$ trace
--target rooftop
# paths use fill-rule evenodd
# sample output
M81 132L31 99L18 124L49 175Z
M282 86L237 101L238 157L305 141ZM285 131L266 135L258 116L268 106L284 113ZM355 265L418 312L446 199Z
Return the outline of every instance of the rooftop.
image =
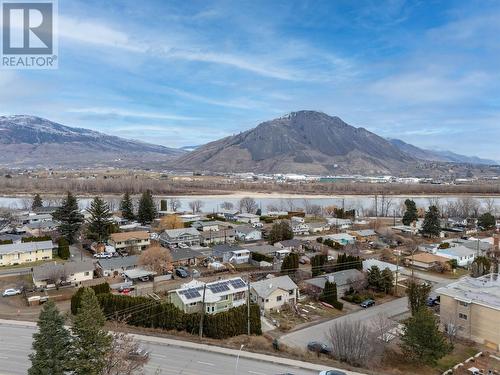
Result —
M176 293L183 302L184 304L202 302L203 298L203 290L206 284L205 293L205 303L214 303L220 301L222 296L228 295L240 292L245 292L247 289L247 285L243 279L239 277L208 283L204 283L196 280L182 286L182 288L171 291L168 293Z
M448 258L437 255L430 253L425 252L423 253L417 253L412 256L408 256L404 259L412 260L423 263L429 263L440 262L442 263L447 262L450 260Z
M109 270L113 269L122 268L132 267L138 265L138 256L134 255L130 255L132 256L120 257L116 257L109 259L100 259L98 262L102 269Z
M138 240L144 240L149 239L149 235L148 232L144 231L130 231L132 232L128 232L114 233L110 235L111 239L116 242L120 242L137 239Z
M42 281L47 280L51 278L55 275L59 274L60 276L69 275L82 272L90 272L94 270L94 265L92 261L69 261L71 262L61 263L52 262L37 266L33 267L33 279L36 281Z
M286 291L297 289L298 287L291 279L290 277L286 275L287 276L273 277L256 282L251 283L251 287L260 297L264 298L268 296L273 292L278 289L288 290Z
M170 253L174 262L182 260L186 260L190 259L199 258L203 257L203 254L201 252L194 250L190 248L174 248L170 250Z
M469 276L464 277L459 280L444 287L442 287L436 290L437 293L449 296L461 301L469 303L474 303L498 310L500 310L500 275L497 273L493 273L477 278L473 278Z
M47 241L42 241L32 242L20 243L0 245L0 254L7 254L20 252L21 253L39 250L47 250L52 249L55 245L49 240Z
M347 285L350 281L354 281L364 274L356 269L349 269L345 270L331 273L322 275L311 279L305 280L306 283L313 285L320 288L320 289L324 289L326 281L330 280L331 282L335 282L338 286L342 286Z
M189 227L190 228L172 229L166 230L160 235L163 236L161 237L166 236L170 238L176 238L183 235L199 236L199 232L195 228Z

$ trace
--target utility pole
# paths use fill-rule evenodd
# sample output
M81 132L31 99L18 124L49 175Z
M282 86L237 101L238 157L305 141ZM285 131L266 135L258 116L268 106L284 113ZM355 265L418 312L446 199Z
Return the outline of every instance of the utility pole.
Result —
M398 294L398 282L399 266L399 262L400 250L398 250L396 251L397 261L396 268L395 285L395 295L397 298Z
M203 287L202 306L202 311L200 315L199 334L200 341L203 337L203 329L205 310L205 299L206 285L205 283Z
M247 295L248 293L247 300L247 333L249 337L251 334L250 314L250 275L248 275L247 282L248 290Z

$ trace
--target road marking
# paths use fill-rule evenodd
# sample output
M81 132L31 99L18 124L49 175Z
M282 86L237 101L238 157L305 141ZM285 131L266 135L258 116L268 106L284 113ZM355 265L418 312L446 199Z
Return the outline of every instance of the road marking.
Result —
M197 363L211 366L216 366L212 363L204 362L200 361L197 361Z
M257 372L251 371L249 369L248 373L249 373L257 375L266 375L266 374L259 372Z

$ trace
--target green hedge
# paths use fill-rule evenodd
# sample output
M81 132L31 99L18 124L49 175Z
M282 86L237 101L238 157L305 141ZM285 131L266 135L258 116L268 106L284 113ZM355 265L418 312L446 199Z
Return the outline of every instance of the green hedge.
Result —
M141 327L183 331L196 335L199 331L200 313L186 314L170 303L158 302L146 297L134 297L105 293L97 296L106 316L117 319L124 319L128 324ZM204 336L217 339L227 338L247 333L247 306L245 305L215 314L206 314L204 320ZM260 312L258 305L251 304L251 333L258 335L262 333L261 329Z
M254 252L252 252L251 255L251 259L258 262L264 261L269 263L273 263L273 258L269 256L262 254Z
M13 240L11 239L7 239L5 240L0 240L0 245L11 244L13 244Z
M39 236L23 237L21 240L21 242L25 243L29 242L33 242L44 241L52 240L51 236L45 235L47 236Z
M71 314L76 315L80 306L81 302L81 298L84 288L82 287L77 290L77 292L72 296L71 301ZM111 289L108 283L104 283L89 287L94 290L94 291L96 295L107 294L105 293L110 293Z

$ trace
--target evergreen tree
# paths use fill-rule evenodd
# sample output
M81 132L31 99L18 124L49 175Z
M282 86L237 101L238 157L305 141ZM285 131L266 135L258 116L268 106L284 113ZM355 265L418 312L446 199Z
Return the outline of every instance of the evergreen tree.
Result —
M163 199L161 200L160 201L160 210L163 211L167 211L168 209L168 204L167 200Z
M319 254L314 256L311 258L311 264L312 276L314 277L324 272L324 266L327 262L327 255L323 254Z
M284 257L281 267L281 271L283 274L287 274L291 275L295 273L299 267L299 257L297 253L291 253Z
M37 193L34 197L32 203L32 210L43 207L43 201L40 195L40 194Z
M431 285L424 283L419 283L412 279L409 281L406 293L408 297L408 301L410 310L413 316L418 311L423 308L425 308L428 297L431 290Z
M496 224L496 220L494 216L490 213L489 212L481 215L478 219L478 226L484 229L485 230L489 230L495 228Z
M293 239L293 231L291 226L289 222L284 220L280 220L282 221L274 223L269 234L268 238L269 244L273 244L280 241Z
M431 237L435 236L439 236L440 232L440 228L439 211L436 206L430 206L428 210L425 214L425 218L422 227L422 233L427 236Z
M402 221L404 225L410 225L414 222L418 220L418 213L417 209L416 204L413 200L407 199L406 199L404 203L406 208Z
M108 238L110 231L112 222L111 221L112 214L111 213L108 204L99 197L95 197L91 203L91 207L87 210L91 217L88 220L88 237L96 240L100 242L104 241Z
M157 210L153 199L152 192L148 190L143 193L140 199L139 203L138 216L138 220L144 225L153 221L157 214Z
M367 282L369 287L375 290L380 290L381 288L381 278L382 280L381 272L379 268L380 267L373 265L367 272Z
M324 287L322 294L320 296L320 300L327 303L334 306L337 301L337 286L335 282L331 282L327 280Z
M68 368L70 357L70 346L71 342L69 333L64 326L64 319L57 309L55 303L50 299L43 305L37 325L39 331L33 334L33 343L32 345L34 352L29 355L32 365L28 371L28 375L64 375Z
M389 268L385 268L381 273L381 280L380 287L385 293L389 293L389 291L393 288L394 282L394 278L393 273Z
M94 291L90 288L84 288L81 297L81 304L76 315L72 329L74 337L73 342L73 358L71 364L71 369L75 375L100 375L106 364L106 355L111 348L112 338L104 329L105 317Z
M58 241L58 255L61 259L66 260L70 258L70 253L69 244L67 240L65 238L61 237Z
M84 220L83 216L80 212L78 206L77 200L69 191L66 198L63 201L62 206L56 210L53 215L54 219L60 222L58 227L59 233L66 238L67 241L71 244L75 242L75 238Z
M120 208L122 215L123 218L129 221L131 221L135 219L133 204L132 200L129 193L127 192L126 192L123 197L123 198L120 203Z
M451 351L452 347L449 345L444 336L439 330L437 321L432 311L426 308L421 308L411 317L404 323L403 333L400 346L405 356L423 364L434 365L436 361L444 356Z

